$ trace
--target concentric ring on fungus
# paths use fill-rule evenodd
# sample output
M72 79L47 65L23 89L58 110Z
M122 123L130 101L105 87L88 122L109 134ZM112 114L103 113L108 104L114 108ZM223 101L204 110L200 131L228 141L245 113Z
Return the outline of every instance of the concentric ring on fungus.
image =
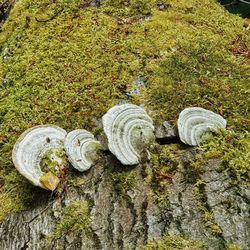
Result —
M124 165L134 165L139 163L141 156L141 152L149 145L154 141L154 128L152 119L149 117L144 109L138 106L131 104L124 104L115 106L108 111L103 117L103 125L104 131L108 139L108 145L110 150L120 161Z
M40 180L44 173L41 169L40 163L43 158L49 150L58 149L63 149L64 140L67 133L65 130L53 125L39 125L41 126L36 126L29 129L24 132L15 143L12 153L12 159L15 166L18 171L34 185L45 189L49 189L44 186Z
M217 129L222 128L226 128L226 120L221 116L211 111L202 108L196 107L191 107L183 110L180 114L177 122L178 128L179 136L182 142L188 145L192 146L196 146L201 144L202 142L202 137L206 132Z
M97 157L97 153L101 146L100 142L97 141L94 137L94 135L87 131L83 129L76 129L78 130L71 131L66 137L64 145L65 150L69 160L73 167L80 171L86 171L92 166L93 162Z

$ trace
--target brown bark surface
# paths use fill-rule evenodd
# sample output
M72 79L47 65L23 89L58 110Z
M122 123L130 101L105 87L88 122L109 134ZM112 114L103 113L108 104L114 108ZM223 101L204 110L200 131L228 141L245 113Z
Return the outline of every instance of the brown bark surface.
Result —
M233 243L238 245L247 250L250 244L249 227L250 223L249 212L249 203L250 193L248 189L238 185L234 185L227 171L220 171L218 160L210 161L201 177L204 183L200 187L203 205L208 213L213 214L213 221L205 220L204 213L199 207L194 190L194 183L191 181L187 163L194 155L192 150L187 150L180 158L180 163L177 169L173 174L173 183L166 183L163 190L169 192L164 201L164 206L155 199L155 187L147 179L153 172L153 167L150 162L131 168L125 168L118 163L112 155L105 155L86 175L86 182L76 188L68 188L59 195L52 196L46 192L42 197L37 197L37 202L31 210L9 216L0 226L0 249L33 249L138 249L149 241L159 239L166 234L180 234L192 239L198 240L206 244L209 249L227 249L227 246ZM86 200L91 205L90 214L91 219L90 234L86 236L71 231L59 239L48 240L48 236L53 232L55 226L60 220L62 216L62 209L73 201ZM111 179L113 172L135 172L136 185L122 195L118 193ZM213 232L213 224L220 228L219 232ZM82 176L86 174L78 174Z

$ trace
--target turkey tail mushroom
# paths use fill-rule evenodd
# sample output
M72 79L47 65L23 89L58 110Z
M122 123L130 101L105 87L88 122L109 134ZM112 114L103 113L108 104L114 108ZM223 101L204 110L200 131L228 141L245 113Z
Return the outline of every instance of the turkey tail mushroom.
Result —
M108 111L103 117L103 123L104 131L108 139L108 145L110 150L120 161L124 165L133 165L138 164L141 158L141 154L145 148L153 142L155 138L154 135L154 128L152 119L149 117L144 109L138 106L130 104L124 104L115 106Z
M45 189L54 190L57 186L60 180L50 172L44 173L41 168L42 162L47 153L56 150L63 150L63 145L66 134L66 131L58 127L49 125L41 125L29 129L24 132L19 138L15 144L12 153L12 159L15 166L18 171L34 185ZM60 165L61 160L59 156L56 160L58 160ZM54 157L53 152L52 153L52 157Z
M188 145L192 146L196 146L201 144L202 142L202 136L207 132L216 129L222 128L226 128L226 120L221 116L211 111L202 108L196 107L185 108L180 114L177 122L178 128L179 136L182 142Z
M66 137L64 145L65 150L69 160L73 167L82 172L87 170L92 166L93 162L97 157L97 153L100 148L101 150L101 144L94 138L93 134L83 129L76 129L78 130L71 131Z

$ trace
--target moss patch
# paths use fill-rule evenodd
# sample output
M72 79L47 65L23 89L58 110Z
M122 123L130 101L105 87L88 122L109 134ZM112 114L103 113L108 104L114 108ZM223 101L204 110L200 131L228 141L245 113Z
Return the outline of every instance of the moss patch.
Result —
M227 250L242 250L242 248L236 244L232 244L228 246Z
M175 121L180 111L185 107L193 105L204 107L223 114L228 121L229 126L238 131L249 130L249 62L246 58L232 54L232 43L239 35L246 46L250 48L250 38L241 18L230 14L214 1L185 0L161 1L156 0L138 1L114 1L104 0L99 8L89 7L88 1L48 0L37 1L25 0L16 3L3 27L0 37L0 178L2 215L25 208L25 200L32 195L32 188L23 184L24 180L17 174L11 161L11 151L14 143L21 133L28 128L40 124L54 124L69 130L80 128L95 130L97 121L109 108L125 99L136 104L145 104L157 124L167 119ZM133 89L133 82L140 77L145 78L145 87L141 86L141 93L128 98L126 94ZM8 202L3 198L8 196Z
M135 185L136 183L136 174L133 172L114 172L116 173L112 173L111 176L112 182L115 190L118 194L118 195L122 196L126 195L127 191L131 190Z
M151 161L153 165L151 173L148 173L147 180L151 186L153 193L153 197L155 201L159 207L164 208L168 207L168 200L167 198L169 194L168 184L169 186L172 182L172 178L179 164L179 159L177 153L180 149L180 146L176 144L171 144L173 145L156 146L152 153L152 157Z
M155 8L163 8L163 9L168 6L169 0L117 0L103 0L102 2L102 6L104 10L107 14L111 14L115 16L122 17L126 17L137 16L142 17L146 15L146 16L152 14Z
M159 240L150 242L145 246L140 249L145 250L179 250L177 249L184 250L202 250L207 249L204 244L203 244L200 242L192 240L187 239L183 237L176 235L171 235L169 236L165 236Z
M240 35L249 48L250 42L247 30L243 29L243 20L237 17L233 17L225 11L220 6L209 1L193 1L171 1L170 6L166 11L155 11L151 21L135 25L129 30L132 37L137 32L138 38L131 46L134 52L138 54L144 61L144 77L146 85L139 98L135 98L139 103L142 99L149 106L156 121L161 122L167 119L172 120L175 122L181 110L189 106L197 106L207 108L223 115L228 121L229 126L238 130L242 130L249 129L250 122L248 108L250 104L249 97L249 61L242 57L233 55L231 51L233 41ZM143 27L145 33L140 33Z
M47 152L46 153L42 159L40 163L41 170L44 172L50 172L54 174L55 176L60 177L63 171L64 173L65 169L66 168L67 168L69 164L67 160L67 157L63 149L59 148L55 149L52 149Z
M207 202L206 197L204 194L204 189L205 185L202 180L198 180L194 186L193 192L196 199L198 209L202 212L204 224L214 235L221 235L222 233L222 231L220 227L216 222L215 224L213 212L211 212L209 207L207 206Z
M229 170L235 180L249 182L250 178L250 133L236 133L231 131L222 130L216 133L211 133L207 135L207 139L205 143L199 148L199 154L196 158L192 165L204 165L210 159L217 158L221 160L221 170Z
M56 226L54 231L51 237L55 238L59 238L63 237L68 234L74 232L74 233L78 233L81 235L86 235L89 233L90 215L89 206L87 202L85 201L77 201L71 203L63 209L62 214L63 218L61 220Z

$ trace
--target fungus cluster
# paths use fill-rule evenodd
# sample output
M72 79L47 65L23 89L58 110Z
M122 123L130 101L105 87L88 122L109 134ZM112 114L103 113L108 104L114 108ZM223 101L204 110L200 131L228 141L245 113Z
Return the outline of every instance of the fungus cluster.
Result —
M98 156L98 152L102 147L101 143L96 140L93 134L83 129L78 129L67 133L64 129L51 125L40 125L27 130L21 135L14 146L12 154L13 163L18 171L34 185L46 189L55 190L59 183L61 175L67 164L66 157L74 168L82 172L88 170L94 163ZM102 118L104 131L107 137L109 149L123 165L134 165L139 163L143 153L155 140L153 121L142 107L131 104L116 105L108 111ZM209 131L226 127L226 120L221 116L203 108L193 107L184 109L180 114L177 122L179 135L182 142L191 146L196 146L201 144L203 140L203 135Z

